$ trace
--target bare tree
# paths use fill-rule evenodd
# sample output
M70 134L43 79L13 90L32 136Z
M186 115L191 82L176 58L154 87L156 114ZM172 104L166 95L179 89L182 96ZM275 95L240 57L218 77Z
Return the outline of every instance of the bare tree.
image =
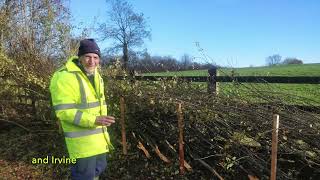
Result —
M103 40L107 39L111 39L115 40L112 49L118 51L122 49L123 57L123 68L127 69L129 58L129 50L135 47L140 47L144 42L144 38L151 38L151 33L148 27L143 13L137 13L133 11L133 6L125 0L107 0L107 3L110 3L111 7L108 12L109 16L109 21L100 25L100 30L99 30L102 34L102 38Z
M184 70L187 70L189 66L192 66L192 62L191 58L188 54L184 54L181 58L181 64Z
M282 57L278 54L273 54L275 55L269 56L266 58L266 64L269 66L271 66L275 65L280 64L281 60Z

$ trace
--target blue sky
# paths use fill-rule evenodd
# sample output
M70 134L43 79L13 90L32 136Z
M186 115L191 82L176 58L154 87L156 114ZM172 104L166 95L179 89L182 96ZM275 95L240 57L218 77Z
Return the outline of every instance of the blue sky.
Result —
M295 57L301 59L306 63L320 63L320 1L316 0L270 0L266 1L260 0L127 0L133 5L135 12L143 12L151 29L152 37L151 41L147 40L145 44L141 49L147 48L150 55L171 56L179 59L184 53L188 54L200 62L214 62L220 65L236 67L257 66L265 65L265 57L275 54L280 54L283 59L287 57ZM80 27L87 26L91 27L95 24L94 17L97 18L96 22L103 22L108 19L106 11L108 6L105 0L91 0L86 3L83 1L70 0L71 13L73 17L73 25ZM194 42L199 42L200 46L204 49L205 54L211 57L211 59L204 59ZM102 48L109 46L110 42L98 42ZM93 33L91 37L98 38L97 34ZM80 22L84 25L79 26Z

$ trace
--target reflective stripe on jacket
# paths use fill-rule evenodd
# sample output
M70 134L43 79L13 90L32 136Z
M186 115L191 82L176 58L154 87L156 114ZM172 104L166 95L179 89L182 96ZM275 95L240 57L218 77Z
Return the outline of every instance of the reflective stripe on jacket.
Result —
M106 127L95 125L96 116L107 115L107 109L105 101L103 80L96 69L94 77L95 89L94 88L87 77L73 61L79 57L73 56L75 57L70 58L64 67L56 72L51 79L50 88L53 106L56 114L61 123L64 133L66 143L70 158L81 158L88 157L107 152L112 147Z

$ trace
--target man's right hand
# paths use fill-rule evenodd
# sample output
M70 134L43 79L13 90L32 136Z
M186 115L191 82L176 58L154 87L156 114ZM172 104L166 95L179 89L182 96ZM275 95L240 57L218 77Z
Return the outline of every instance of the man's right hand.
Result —
M97 116L96 119L95 124L99 126L109 126L114 123L115 123L115 118L111 116Z

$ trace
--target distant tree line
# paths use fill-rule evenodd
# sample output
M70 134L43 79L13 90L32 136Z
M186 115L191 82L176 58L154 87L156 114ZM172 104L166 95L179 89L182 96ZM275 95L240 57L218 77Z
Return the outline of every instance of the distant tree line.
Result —
M269 56L266 58L266 65L270 66L282 64L303 64L303 61L299 59L290 57L288 57L283 60L282 61L282 56L281 56L278 54L273 54L275 55Z
M128 69L131 71L135 70L134 71L138 73L160 72L169 71L193 70L206 69L208 69L214 65L210 63L203 63L193 62L191 57L189 55L185 54L178 60L177 59L170 56L152 56L148 53L146 52L140 53L130 52L130 56L129 54L130 59L128 62ZM103 65L106 66L117 63L118 62L116 61L121 59L121 57L111 56L107 56L103 57ZM118 63L122 63L122 60L121 62Z

